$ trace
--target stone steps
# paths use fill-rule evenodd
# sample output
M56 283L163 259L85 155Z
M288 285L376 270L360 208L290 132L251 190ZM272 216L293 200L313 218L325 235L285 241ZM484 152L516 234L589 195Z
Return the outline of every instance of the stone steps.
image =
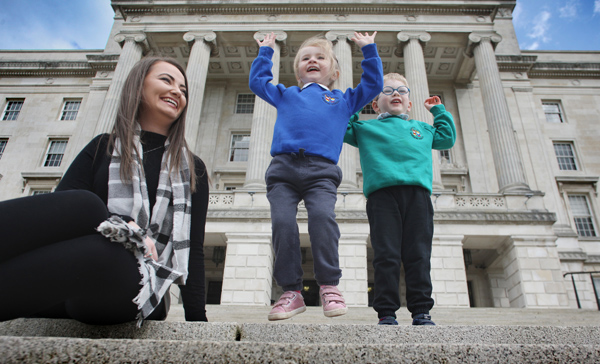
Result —
M575 310L463 309L436 309L436 318L443 322L454 316L459 320L476 316L481 324L465 325L446 324L433 327L416 327L405 325L380 327L374 324L372 310L367 308L351 308L346 318L325 319L318 308L312 308L292 319L273 323L266 321L267 307L247 307L217 306L208 308L212 323L177 322L181 309L176 307L168 322L147 321L140 329L133 323L109 326L90 326L71 320L37 319L21 319L0 323L0 363L32 362L65 363L71 362L94 363L131 362L150 363L179 362L188 363L324 363L504 363L508 362L559 363L600 363L600 313L596 311ZM522 322L526 316L533 316L539 325L514 325L513 321ZM565 325L555 324L562 320L569 322ZM232 317L238 318L237 322L228 322ZM505 324L489 324L495 320Z

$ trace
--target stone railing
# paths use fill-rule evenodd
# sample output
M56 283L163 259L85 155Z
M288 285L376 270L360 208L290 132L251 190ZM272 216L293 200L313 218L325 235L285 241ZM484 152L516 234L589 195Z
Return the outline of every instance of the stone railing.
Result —
M557 220L555 214L544 209L543 194L517 194L513 195L493 194L481 194L434 192L431 197L435 212L434 218L438 222L458 222L517 223L552 224ZM270 219L270 212L269 205L265 192L257 192L239 190L235 191L213 191L209 197L209 218L249 219ZM362 222L367 220L365 208L366 200L360 191L339 191L336 209L337 220L349 222L356 221ZM306 211L302 202L299 205L298 219L302 220L306 219Z

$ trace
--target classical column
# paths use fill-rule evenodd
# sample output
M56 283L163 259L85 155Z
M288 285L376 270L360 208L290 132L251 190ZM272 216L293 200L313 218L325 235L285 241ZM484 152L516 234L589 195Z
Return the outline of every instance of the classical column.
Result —
M130 71L137 62L141 59L143 52L149 48L145 33L127 33L123 32L115 35L114 40L120 44L122 49L119 59L112 78L112 82L108 90L95 131L95 135L102 133L110 132L116 118L119 101L123 85Z
M489 33L470 33L467 54L474 55L475 63L483 100L483 107L487 122L493 156L500 192L508 192L531 191L526 181L522 162L518 150L518 146L510 116L509 110L494 52L494 45L502 40L501 36L494 32Z
M252 121L248 160L244 189L257 189L262 190L266 188L264 177L265 173L270 161L270 150L271 146L273 129L276 119L276 109L263 100L257 97L255 101ZM273 65L272 69L273 77L272 83L277 85L279 78L280 58L282 51L281 43L284 43L287 38L287 34L282 31L275 31L276 42L272 59ZM262 31L254 33L254 39L264 39L264 35L271 32Z
M326 33L326 38L334 43L334 51L336 55L340 69L340 76L335 87L344 91L348 88L353 88L352 51L350 40L354 33L353 31L331 31ZM357 188L356 165L357 157L356 148L347 144L343 144L342 150L339 161L339 165L342 171L343 177L340 187L342 189L352 189Z
M405 66L405 76L408 82L410 90L410 99L412 103L412 108L410 112L412 118L429 124L433 124L433 119L431 113L425 108L424 103L426 99L430 96L429 91L423 49L423 45L431 39L430 33L424 32L404 32L398 32L397 37L400 43L399 49L402 49ZM439 152L436 150L432 150L432 163L433 181L432 185L434 190L442 190L443 186L441 179L439 159Z
M273 265L274 258L271 243L271 234L257 233L226 233L227 245L222 287L221 304L240 305L259 305L266 306L270 304L271 300Z
M191 50L186 71L188 80L188 106L186 120L186 139L193 152L198 152L197 141L204 96L205 87L209 64L209 57L217 53L216 42L216 34L211 31L206 32L189 32L184 34L183 39L191 46Z

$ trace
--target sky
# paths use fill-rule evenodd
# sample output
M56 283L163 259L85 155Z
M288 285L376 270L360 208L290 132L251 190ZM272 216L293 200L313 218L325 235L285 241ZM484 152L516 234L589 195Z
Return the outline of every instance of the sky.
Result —
M0 0L0 50L25 49L39 50L44 49L103 49L106 45L112 24L114 13L110 5L110 0ZM513 21L521 49L528 50L567 50L600 51L600 0L517 0L517 5L513 13Z

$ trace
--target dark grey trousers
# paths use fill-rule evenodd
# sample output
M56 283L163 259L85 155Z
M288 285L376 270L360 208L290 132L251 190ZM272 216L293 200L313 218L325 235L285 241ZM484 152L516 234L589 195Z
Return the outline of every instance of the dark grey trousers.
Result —
M274 276L278 285L285 291L302 289L302 278L303 274L298 226L296 219L299 201L303 200L308 214L308 228L314 262L314 271L316 280L319 285L338 285L341 274L339 263L338 244L340 233L335 217L334 209L337 198L337 190L342 178L341 169L334 163L324 158L299 154L275 155L266 173L267 197L270 203L272 224L272 240L275 253Z

